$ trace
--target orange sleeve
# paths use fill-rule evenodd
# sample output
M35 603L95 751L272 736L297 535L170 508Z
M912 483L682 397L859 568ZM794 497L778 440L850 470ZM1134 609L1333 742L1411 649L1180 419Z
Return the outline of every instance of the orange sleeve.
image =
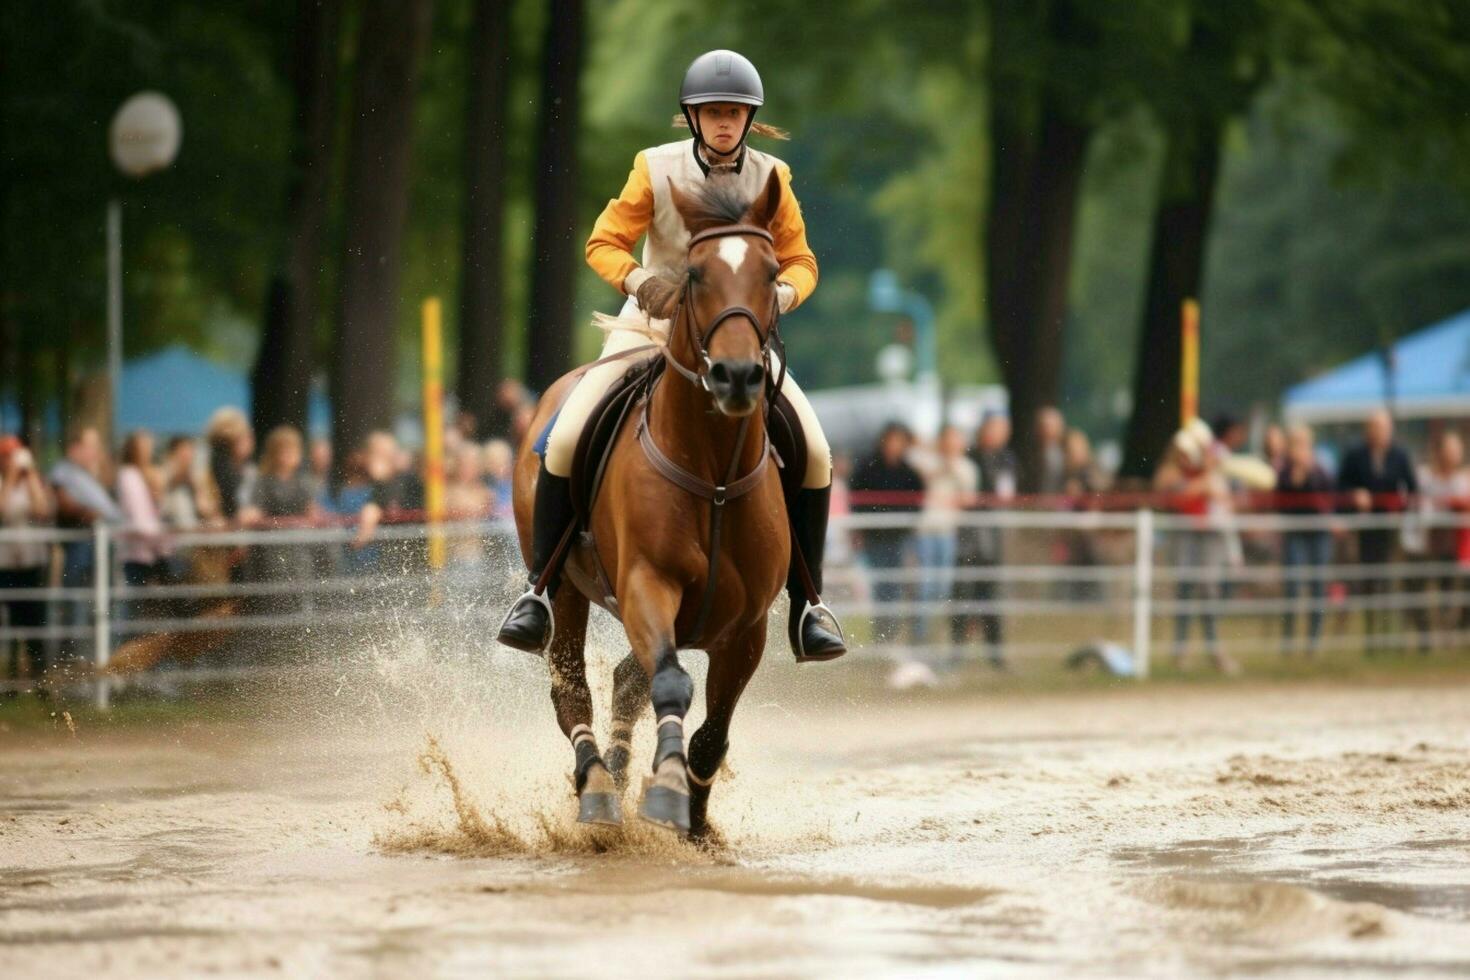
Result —
M800 305L815 289L818 279L818 268L816 258L808 244L805 226L799 203L791 187L791 170L784 162L777 169L782 192L781 199L771 228L780 269L777 278L790 284L796 292L796 300L792 308Z
M640 267L633 253L634 246L647 229L652 219L654 200L648 166L644 155L641 151L635 158L633 168L620 195L609 201L596 221L585 248L586 260L593 270L606 282L622 292L629 274Z

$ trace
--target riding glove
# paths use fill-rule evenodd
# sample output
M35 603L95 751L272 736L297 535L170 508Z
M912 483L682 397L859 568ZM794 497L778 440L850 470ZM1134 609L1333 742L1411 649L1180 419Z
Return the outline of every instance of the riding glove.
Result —
M655 274L647 277L637 288L636 295L639 306L645 314L654 319L671 319L676 312L680 293L680 286L666 278Z

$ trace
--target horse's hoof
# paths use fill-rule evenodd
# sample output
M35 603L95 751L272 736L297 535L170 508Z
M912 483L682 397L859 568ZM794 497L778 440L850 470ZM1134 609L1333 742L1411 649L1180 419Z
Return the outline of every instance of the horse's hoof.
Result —
M617 827L622 825L621 805L618 796L612 793L599 792L582 794L579 799L578 823Z
M650 785L645 791L639 810L640 817L651 824L676 832L682 836L687 836L691 829L690 806L690 796L686 793L680 793L666 786Z

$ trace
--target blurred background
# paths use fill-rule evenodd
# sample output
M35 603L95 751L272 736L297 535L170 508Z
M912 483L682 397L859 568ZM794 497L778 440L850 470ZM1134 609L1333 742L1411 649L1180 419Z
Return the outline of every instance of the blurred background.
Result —
M104 643L138 588L173 611L133 612L138 636L189 617L175 604L279 595L301 580L332 581L384 567L361 557L379 526L423 527L426 381L444 391L427 428L444 433L450 517L505 530L509 448L524 435L535 393L599 347L590 316L622 303L580 257L595 214L621 187L637 149L676 138L677 85L690 59L713 46L740 49L762 69L768 97L761 119L790 129L790 143L753 142L789 161L821 268L821 288L784 326L792 366L829 426L860 522L837 526L854 569L866 570L882 520L904 539L877 547L896 567L891 584L854 572L854 610L893 602L922 640L927 614L982 617L1019 606L1030 567L1036 613L1166 588L1140 579L1135 553L1156 548L1132 515L1143 504L1219 545L1165 563L1247 570L1276 591L1252 607L1219 575L1144 615L1229 610L1275 624L1284 612L1285 524L1221 526L1222 514L1293 512L1315 570L1359 559L1363 533L1389 541L1385 574L1301 572L1303 613L1356 612L1346 594L1370 578L1399 605L1360 607L1409 617L1392 636L1417 646L1416 613L1460 604L1462 461L1447 447L1470 409L1470 116L1470 8L1450 0L1129 0L707 4L681 0L249 0L245 2L17 0L3 6L3 260L0 264L0 429L10 436L5 487L12 543L8 639ZM1411 478L1363 486L1339 473L1365 419L1385 410ZM881 428L902 423L902 455L921 486L903 507L863 501ZM248 535L192 542L231 551L212 594L169 558L204 533ZM1289 426L1313 424L1292 487L1328 497L1281 497ZM244 557L262 532L298 534L291 561ZM1213 423L1194 454L1175 435L1196 414ZM516 559L463 545L497 582ZM1117 511L1117 548L1079 522ZM1424 512L1425 542L1416 554L1399 515ZM442 366L424 362L428 323L442 325ZM969 620L953 633L962 648L990 626ZM99 598L96 548L116 558ZM312 610L259 610L268 626ZM1221 485L1187 482L1218 460ZM1000 510L1051 514L1023 528ZM991 532L1035 540L991 549ZM1060 650L1087 630L1035 643ZM68 484L67 460L94 480ZM1384 455L1367 437L1371 478ZM56 606L93 602L66 621ZM118 540L95 541L99 520Z

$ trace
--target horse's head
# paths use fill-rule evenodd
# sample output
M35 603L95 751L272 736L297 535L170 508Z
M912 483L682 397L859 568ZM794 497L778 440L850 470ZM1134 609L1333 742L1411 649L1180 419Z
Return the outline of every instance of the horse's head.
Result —
M742 198L732 177L714 173L695 194L684 194L670 181L671 198L692 236L687 261L687 283L683 315L675 329L685 334L670 338L676 356L691 352L696 362L692 371L700 373L719 410L727 416L746 416L755 410L763 396L771 344L778 315L776 279L779 268L769 228L780 201L781 187L775 171L753 201Z

